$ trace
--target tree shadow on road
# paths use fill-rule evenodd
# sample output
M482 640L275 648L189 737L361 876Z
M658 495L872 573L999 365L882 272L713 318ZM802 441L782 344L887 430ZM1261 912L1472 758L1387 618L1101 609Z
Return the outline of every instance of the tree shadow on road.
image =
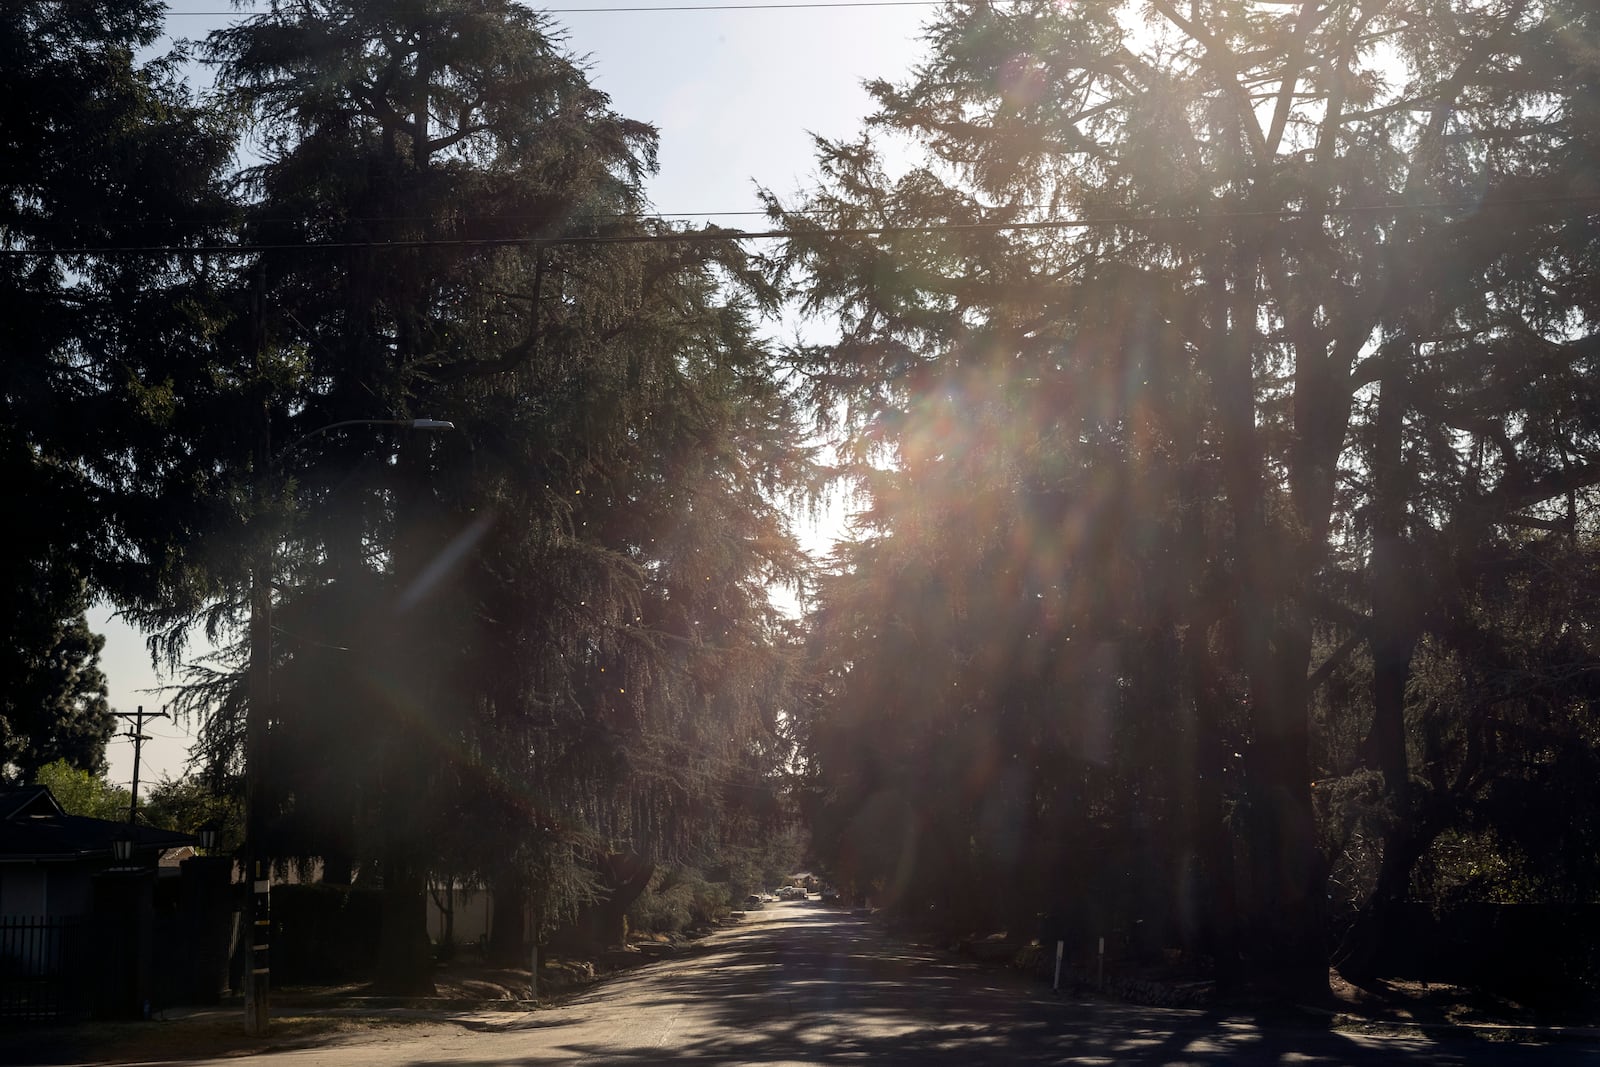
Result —
M674 1035L662 1031L649 1045L626 1042L651 1040L646 1026L600 1042L574 1032L572 1041L562 1041L559 1030L541 1026L542 1050L523 1061L533 1063L569 1056L607 1064L896 1064L949 1067L988 1063L1025 1065L1073 1062L1154 1065L1350 1064L1567 1063L1593 1055L1583 1047L1492 1045L1467 1038L1436 1042L1424 1036L1378 1038L1227 1011L1154 1009L1101 1002L1056 999L1041 987L912 946L888 941L861 917L821 910L804 922L755 926L720 936L705 955L691 964L664 967L613 1009L603 988L578 998L571 1005L665 1020L680 1012L688 1020Z

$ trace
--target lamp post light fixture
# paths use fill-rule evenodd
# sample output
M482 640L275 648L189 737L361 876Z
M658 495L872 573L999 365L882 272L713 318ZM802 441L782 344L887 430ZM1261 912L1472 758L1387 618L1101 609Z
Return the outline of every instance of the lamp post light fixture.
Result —
M208 824L199 829L196 834L199 848L208 854L214 850L218 836L218 831L214 825Z
M127 834L120 834L111 841L113 859L118 868L126 868L132 858L134 842L131 836Z
M267 537L258 548L252 565L245 749L245 839L242 851L243 870L251 892L245 941L244 996L246 1031L253 1036L264 1033L270 1020L270 910L271 860L264 839L265 818L262 791L269 772L265 761L268 711L271 701L272 588L274 565L274 541ZM292 440L277 453L278 460L317 436L337 429L354 426L390 426L421 431L454 430L452 421L427 418L359 418L336 421L312 430ZM260 459L263 477L270 477L275 461L263 437ZM258 481L258 493L267 488Z

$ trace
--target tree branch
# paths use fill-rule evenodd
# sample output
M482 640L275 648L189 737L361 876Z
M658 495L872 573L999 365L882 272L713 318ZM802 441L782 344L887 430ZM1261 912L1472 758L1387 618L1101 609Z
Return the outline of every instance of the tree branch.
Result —
M1216 38L1209 31L1179 14L1167 0L1152 0L1152 6L1176 26L1204 48L1204 63L1218 79L1218 88L1234 101L1240 125L1250 144L1257 166L1265 166L1267 159L1267 143L1256 118L1248 96L1238 80L1241 74L1239 59L1226 44Z

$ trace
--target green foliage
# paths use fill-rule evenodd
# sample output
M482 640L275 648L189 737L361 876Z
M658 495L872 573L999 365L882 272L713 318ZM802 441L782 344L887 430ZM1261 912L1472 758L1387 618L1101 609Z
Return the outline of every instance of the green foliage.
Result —
M1405 897L1418 859L1445 828L1467 829L1566 890L1586 893L1587 875L1554 857L1590 855L1587 804L1571 789L1589 764L1594 611L1580 576L1600 477L1600 406L1592 403L1600 238L1592 213L1567 201L1600 156L1594 77L1600 26L1589 4L1438 6L1421 13L1330 4L1261 9L1155 2L950 4L928 29L929 57L904 84L873 83L877 109L860 141L819 143L821 185L792 211L773 198L773 216L798 231L780 262L807 308L839 322L836 340L791 353L818 418L835 420L866 508L814 615L815 688L802 727L819 851L833 869L908 906L982 924L1052 908L1155 928L1184 918L1186 943L1283 989L1314 989L1324 981L1325 872L1333 870L1352 909L1370 915ZM1539 826L1540 796L1565 797L1582 811L1570 835Z
M535 926L529 933L530 938L542 944L556 931L574 922L583 910L606 898L606 887L592 865L594 841L581 837L576 841L547 840L534 844L531 855L520 858L521 872L531 889L530 894L537 918Z
M0 674L8 681L0 712L0 766L23 778L58 756L88 770L101 770L111 722L96 661L99 645L82 618L94 596L126 604L152 595L161 575L190 544L196 491L222 471L204 468L212 450L192 438L183 449L163 448L183 421L173 414L174 381L185 400L211 380L210 363L195 352L211 324L205 271L191 258L153 249L208 241L226 206L216 175L232 149L227 123L193 106L170 58L137 59L160 36L160 4L21 1L0 11L0 235L0 338L5 354L0 390L0 502L7 517L7 549L0 580L13 593L0 627ZM151 248L141 255L104 254L118 247ZM211 405L204 418L220 424L227 414Z
M679 933L693 926L702 926L728 915L733 900L728 883L706 881L701 872L692 868L673 868L660 870L651 878L649 887L628 907L628 928L651 933Z
M544 18L513 2L395 4L322 0L256 13L205 42L229 105L252 122L267 160L241 175L243 237L267 250L207 278L219 288L198 302L207 331L175 332L128 391L130 408L162 434L140 437L119 482L180 503L166 528L154 512L132 516L129 543L153 561L127 598L163 653L178 655L188 626L223 640L218 659L193 667L177 708L199 720L205 768L220 781L242 770L247 714L269 722L271 776L260 806L268 850L280 858L323 856L329 870L379 869L386 888L411 893L424 871L497 885L509 900L530 896L537 935L596 896L606 856L695 854L763 824L785 748L778 722L793 655L765 588L803 576L783 505L813 474L796 407L754 322L778 296L731 242L648 243L672 228L646 218L641 181L655 163L655 130L614 112ZM414 417L452 419L456 431L430 437L372 423ZM251 654L267 652L272 694L245 676ZM210 374L162 374L187 354ZM158 539L165 528L188 538L181 558Z
M371 973L382 938L381 894L373 890L343 886L301 884L276 886L273 891L275 971L285 983L339 983L362 979Z
M690 923L694 888L680 880L671 880L666 870L661 870L652 879L652 885L630 905L627 915L629 929L648 933L663 934L682 932Z
M693 883L693 890L690 907L690 915L692 922L698 925L704 925L726 917L732 906L732 899L729 887L726 883L713 883L700 880Z
M791 872L800 867L805 857L807 837L797 818L787 823L768 827L763 831L751 830L726 841L713 857L718 863L718 870L727 872L726 882L731 899L736 902L753 893L781 885Z
M127 789L110 785L100 774L74 767L65 760L57 760L40 768L34 776L33 784L47 786L65 811L69 814L113 821L126 821L132 796Z
M269 850L375 875L397 897L438 873L529 901L535 939L663 863L729 870L727 886L678 869L633 905L641 928L699 922L797 860L796 807L810 821L818 857L842 884L958 928L1028 928L1040 912L1102 928L1141 928L1289 990L1320 982L1330 900L1355 966L1406 898L1589 902L1600 892L1596 487L1600 482L1600 227L1587 204L1600 163L1600 15L1584 0L1413 8L961 0L930 24L928 61L903 84L873 83L877 109L860 141L819 143L822 183L803 204L769 206L797 235L769 264L649 218L641 184L655 163L655 130L615 112L545 18L510 0L314 0L258 11L206 42L226 96L197 105L172 58L137 60L158 35L158 5L22 1L0 13L0 340L0 471L10 539L4 580L19 596L0 633L0 767L49 780L76 810L123 804L97 779L111 722L84 612L91 594L125 607L172 662L196 624L224 645L178 703L200 721L209 781L237 781L250 712L267 724ZM802 632L774 615L766 588L808 581L785 514L817 481L804 415L839 433L840 469L867 503ZM157 787L147 815L177 829L238 819L232 804L187 779ZM777 352L757 325L787 295L838 330L831 342ZM267 151L227 189L236 119L250 122ZM261 249L223 264L181 250L227 239ZM422 436L392 422L450 418L454 433ZM270 664L270 686L245 678L253 652Z
M185 834L196 835L203 829L214 829L219 834L215 848L220 852L229 853L239 850L244 838L243 808L240 796L233 792L218 793L208 782L196 775L177 779L165 778L154 786L140 802L141 817L151 825Z
M30 782L45 765L61 760L90 773L104 774L106 745L115 728L115 718L108 704L106 680L99 667L99 654L105 640L88 629L83 582L57 573L53 582L26 560L12 560L10 567L23 572L13 586L15 612L9 619L11 638L0 652L0 675L9 680L0 702L0 777Z
M198 626L222 651L190 670L174 709L198 722L207 781L239 782L249 714L265 725L262 845L280 861L321 856L332 873L360 869L398 900L436 872L531 897L537 936L598 896L611 857L699 854L770 825L786 746L781 726L793 641L767 602L767 584L804 578L784 507L814 475L795 403L755 322L779 297L733 242L650 243L673 228L648 218L641 182L655 164L655 130L615 112L545 18L510 0L316 1L252 13L203 44L223 91L198 108L179 79L179 58L135 60L158 37L160 6L34 3L5 8L0 226L11 251L0 264L7 358L0 384L0 465L14 516L12 585L38 594L3 644L56 666L55 689L15 666L2 753L19 773L60 754L92 767L101 759L92 641L73 627L86 587L124 608L170 666ZM159 786L148 813L173 827L237 819L229 803L188 780ZM229 179L234 121L250 123L264 160ZM430 438L393 427L408 417L453 419L455 432ZM234 240L263 250L223 261L181 249ZM245 668L255 654L270 666L251 684ZM138 246L151 251L124 255L72 250Z

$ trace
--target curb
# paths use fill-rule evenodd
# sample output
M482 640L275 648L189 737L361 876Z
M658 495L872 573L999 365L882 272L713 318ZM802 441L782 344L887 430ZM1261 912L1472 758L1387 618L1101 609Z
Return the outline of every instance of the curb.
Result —
M273 1015L341 1015L413 1013L419 1016L438 1017L488 1012L528 1013L552 1006L555 998L542 1001L502 999L415 998L380 996L345 996L325 999L309 998L273 997L272 1004ZM172 1007L158 1013L159 1019L170 1022L216 1018L243 1017L243 1003L225 1001L218 1005Z
M332 1000L310 1000L298 1001L286 998L273 1001L275 1011L313 1013L412 1012L431 1015L502 1011L507 1012L532 1012L549 1005L550 1001L490 999L416 998L374 996L370 997L345 997Z

